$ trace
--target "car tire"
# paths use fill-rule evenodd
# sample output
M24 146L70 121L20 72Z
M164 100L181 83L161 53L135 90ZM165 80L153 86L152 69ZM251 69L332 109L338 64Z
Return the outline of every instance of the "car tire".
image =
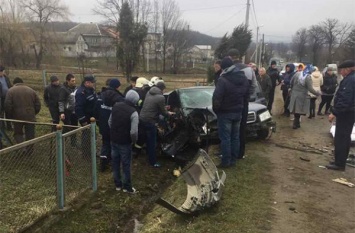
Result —
M257 135L259 139L264 140L266 140L270 138L272 133L272 130L268 129L264 129L257 131Z

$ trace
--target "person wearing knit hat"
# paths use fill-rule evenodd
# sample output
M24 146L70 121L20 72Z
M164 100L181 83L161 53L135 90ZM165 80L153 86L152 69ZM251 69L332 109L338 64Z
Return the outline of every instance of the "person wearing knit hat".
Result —
M120 85L120 81L116 78L114 78L109 81L107 88L103 89L99 97L95 108L97 113L95 114L97 119L99 128L99 132L102 136L102 143L100 156L101 162L101 170L102 172L106 170L111 160L112 149L111 144L110 133L110 129L108 124L108 120L110 116L112 111L112 107L113 107L115 103L124 101L124 95L119 91Z
M232 66L233 64L233 60L228 56L226 57L224 57L221 62L221 66L222 70L224 70Z
M236 165L240 149L240 139L239 135L240 125L244 103L244 100L248 98L249 92L249 82L244 72L233 66L233 61L228 57L224 57L221 63L221 66L223 70L213 94L212 103L213 110L217 116L218 133L221 143L221 148L222 156L220 164L217 166L220 168L225 168Z
M331 113L328 117L329 122L332 122L336 117L336 124L334 140L334 155L335 161L326 166L328 169L344 171L346 166L346 161L349 154L350 147L351 141L351 135L355 121L355 101L354 97L355 89L355 60L347 60L342 63L338 66L339 72L343 77L343 79L340 83L338 90L335 95L333 108L331 109Z
M131 90L127 92L125 101L117 103L113 106L111 114L107 123L110 125L110 131L112 150L112 168L115 187L117 191L122 191L129 194L134 194L138 192L132 185L131 173L132 153L132 149L131 145L136 143L138 136L138 129L139 117L135 106L139 98L138 92ZM123 174L121 178L121 169Z
M120 81L116 78L112 79L111 79L109 84L109 88L110 87L114 89L118 89L121 85Z

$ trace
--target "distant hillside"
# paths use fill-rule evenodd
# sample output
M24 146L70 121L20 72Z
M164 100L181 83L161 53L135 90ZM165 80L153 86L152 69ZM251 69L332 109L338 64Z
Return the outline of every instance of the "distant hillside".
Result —
M217 46L221 38L214 37L204 34L201 33L197 31L190 31L190 36L189 34L190 39L189 44L196 45L210 45L214 48Z

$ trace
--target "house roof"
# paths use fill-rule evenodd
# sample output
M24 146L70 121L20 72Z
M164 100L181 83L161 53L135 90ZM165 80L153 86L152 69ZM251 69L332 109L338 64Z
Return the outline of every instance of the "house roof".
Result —
M211 50L212 48L212 46L210 45L196 45L194 46L201 50Z
M71 44L75 44L77 40L80 35L95 36L106 36L116 38L118 37L118 33L115 33L112 29L105 27L100 27L98 24L94 23L81 23L65 32L61 32L57 34L61 39L62 43Z

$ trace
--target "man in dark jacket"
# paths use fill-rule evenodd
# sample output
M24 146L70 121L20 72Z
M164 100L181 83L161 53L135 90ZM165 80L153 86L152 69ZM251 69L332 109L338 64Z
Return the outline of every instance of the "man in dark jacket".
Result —
M336 117L336 128L334 140L334 153L335 161L326 166L328 169L345 171L346 161L349 153L351 141L351 135L352 131L355 121L355 60L347 60L338 66L339 72L344 78L341 82L338 90L335 95L334 105L329 116L329 121L332 122Z
M165 107L165 98L163 95L163 91L166 87L163 80L159 80L149 91L146 96L144 102L143 107L140 113L140 120L144 129L146 133L146 148L149 159L150 165L157 168L162 167L156 160L156 153L155 148L156 150L157 130L157 126L159 119L159 115L169 116L173 114L172 112L168 112Z
M337 81L337 77L333 72L332 68L330 67L328 67L326 72L323 78L323 84L321 87L322 94L321 97L321 102L319 105L319 107L317 115L323 115L322 113L322 109L325 104L326 104L325 114L329 114L329 110L333 99L336 88L338 84Z
M249 103L250 96L253 95L257 86L257 82L255 72L251 67L247 65L242 63L240 60L240 54L238 50L236 49L230 49L228 52L228 57L229 55L232 59L235 66L235 67L244 72L244 73L248 80L249 85L248 94L243 100L244 100L243 104L243 108L242 117L240 125L240 147L238 157L238 159L243 159L245 156L246 133L247 120Z
M239 130L244 104L244 100L249 94L249 84L245 73L234 65L230 57L226 57L221 61L221 66L223 70L213 95L212 103L213 105L213 111L217 114L218 132L221 143L222 158L218 167L225 168L235 165L239 154L240 147Z
M64 125L68 125L77 126L78 124L78 120L74 111L75 109L75 91L77 90L76 86L76 82L75 78L73 74L68 74L66 77L66 81L61 88L59 94L59 100L58 100L60 119L63 121ZM66 128L66 126L63 130L64 133L70 131L71 128Z
M115 103L124 101L124 96L120 93L119 89L121 85L119 80L116 78L110 80L109 85L105 90L101 92L100 98L98 99L97 104L100 105L99 108L98 121L99 131L102 136L102 143L100 159L101 159L101 170L102 172L106 170L107 166L111 160L111 147L110 132L110 128L108 124L108 120L110 116L112 111L112 107L113 107Z
M92 75L87 75L89 76L85 76L81 86L77 89L75 96L75 113L81 126L85 126L90 123L90 118L94 116L95 110L95 106L97 99L94 87L95 79ZM90 155L91 144L90 139L90 129L83 130L81 146L82 147L83 155L89 157Z
M267 75L271 78L272 87L269 93L268 100L268 104L267 108L271 114L272 106L274 101L274 97L275 91L276 86L280 84L280 75L278 70L276 66L276 61L272 61L270 66L267 71Z
M16 77L13 82L14 86L8 90L5 101L5 111L7 116L11 119L30 122L36 122L36 116L39 112L41 108L40 100L37 94L33 89L29 87L24 84L21 78ZM30 123L20 123L16 122L18 123L14 123L14 137L16 142L20 143L24 141L24 137L23 128L25 129L25 141L35 138L35 125ZM27 154L33 154L33 146L27 148Z
M289 90L291 86L291 82L292 78L296 72L295 73L295 68L294 64L291 63L286 65L286 71L283 76L282 78L281 85L282 94L284 102L284 115L288 117L290 116L290 112L288 108L290 100L289 94Z
M138 93L132 90L127 92L125 101L115 103L112 109L112 113L110 117L108 122L110 126L110 135L112 147L112 167L115 186L117 191L123 190L123 192L133 194L138 192L132 185L131 178L131 162L132 158L131 156L132 150L131 145L137 141L138 137L138 127L139 117L137 112L135 106L139 99ZM122 182L121 175L121 171L120 167L121 163L124 177Z
M54 124L58 124L60 119L59 108L58 101L59 103L59 95L61 88L58 77L56 76L51 76L50 78L51 84L46 87L44 91L44 100L45 104L49 109L50 114L52 119L52 123ZM55 129L55 125L53 129L54 131Z

